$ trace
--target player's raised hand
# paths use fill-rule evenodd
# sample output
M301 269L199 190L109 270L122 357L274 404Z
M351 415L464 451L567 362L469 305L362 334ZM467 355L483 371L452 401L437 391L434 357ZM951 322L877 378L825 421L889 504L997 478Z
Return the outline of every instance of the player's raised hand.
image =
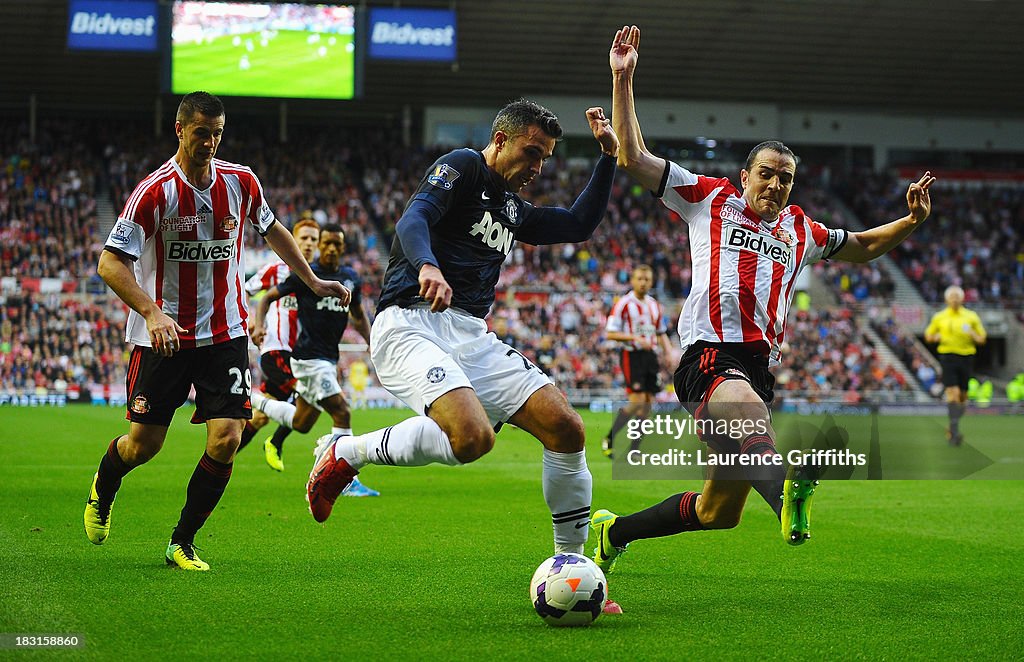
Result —
M926 171L919 180L909 186L906 197L909 210L911 214L916 222L922 222L929 216L931 209L931 204L929 190L930 186L935 182L936 178L931 175L930 171Z
M338 297L342 306L347 306L351 299L351 293L349 289L337 281L315 278L310 287L315 294L320 297Z
M638 50L640 39L640 32L639 27L635 26L625 26L617 31L611 45L609 56L610 67L613 73L624 73L631 74L635 68L638 58Z
M587 119L594 136L599 142L604 153L612 156L616 156L618 151L619 143L617 136L611 126L610 120L606 118L602 107L591 107L586 112Z
M431 312L441 312L447 309L451 304L452 290L440 270L435 265L425 264L420 268L419 279L420 287L419 296L431 304Z
M147 329L151 343L152 351L168 358L180 349L180 335L189 332L162 311L158 311L146 318Z

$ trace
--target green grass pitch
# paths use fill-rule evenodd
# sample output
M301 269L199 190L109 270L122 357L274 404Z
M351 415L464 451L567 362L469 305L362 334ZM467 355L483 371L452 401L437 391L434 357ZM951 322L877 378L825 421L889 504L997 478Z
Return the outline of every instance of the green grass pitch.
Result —
M279 31L265 42L259 33L217 37L210 43L199 44L188 42L175 45L172 60L172 93L182 94L201 89L218 95L305 98L352 98L354 94L353 35L325 34L311 44L308 39L312 33L297 31Z
M635 543L610 579L611 594L626 611L579 630L550 629L533 613L526 594L533 569L551 553L550 517L540 492L540 446L520 430L503 429L494 452L468 467L369 468L361 476L385 495L375 499L340 499L332 518L321 527L308 515L303 493L314 437L328 428L322 419L313 435L292 435L285 445L286 472L272 473L262 460L262 435L238 457L226 496L196 541L213 570L192 574L164 566L163 551L182 504L186 482L202 451L203 428L187 424L189 412L179 412L161 455L126 478L113 510L112 531L105 546L92 546L82 531L82 513L91 477L109 439L127 428L118 408L2 409L3 507L0 511L0 633L82 634L85 648L59 653L69 659L517 659L570 660L793 659L1014 658L1024 649L1019 620L1024 552L1024 484L1017 481L846 481L825 483L816 501L812 542L796 549L783 544L775 518L754 494L738 530L694 533ZM595 448L611 416L586 412L595 506L630 512L700 483L611 480L611 465ZM965 420L967 436L999 436L1019 444L1019 420L980 416ZM357 433L406 417L406 411L355 411Z

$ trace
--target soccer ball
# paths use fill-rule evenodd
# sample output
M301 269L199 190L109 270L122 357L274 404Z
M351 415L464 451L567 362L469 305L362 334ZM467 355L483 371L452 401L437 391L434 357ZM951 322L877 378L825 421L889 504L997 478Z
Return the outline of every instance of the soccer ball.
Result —
M537 613L547 624L554 626L578 626L589 625L601 615L607 596L607 582L602 570L589 558L574 553L559 553L540 564L532 578L530 588L530 598Z

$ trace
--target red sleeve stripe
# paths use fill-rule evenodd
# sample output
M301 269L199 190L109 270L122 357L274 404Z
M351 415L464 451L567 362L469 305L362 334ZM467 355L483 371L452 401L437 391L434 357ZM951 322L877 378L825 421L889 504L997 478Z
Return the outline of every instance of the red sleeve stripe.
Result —
M609 316L609 320L618 320L618 327L622 328L623 309L626 304L626 296L621 296L615 303Z
M262 289L266 290L276 285L279 279L278 276L278 264L272 263L265 266L262 271L260 280Z

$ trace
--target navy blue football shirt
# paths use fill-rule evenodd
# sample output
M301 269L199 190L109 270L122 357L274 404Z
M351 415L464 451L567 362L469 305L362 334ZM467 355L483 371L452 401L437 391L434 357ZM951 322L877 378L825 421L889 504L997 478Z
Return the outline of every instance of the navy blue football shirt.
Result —
M338 361L338 350L339 342L348 324L349 306L343 306L337 297L318 297L294 272L277 288L281 295L294 294L298 303L299 334L292 352L292 357L298 359L324 359L334 362ZM341 283L351 291L351 306L361 302L361 280L352 268L342 265L331 272L315 261L310 265L314 274L324 280L333 280Z
M571 209L535 207L507 189L504 180L489 169L481 151L465 148L451 151L436 161L419 184L406 209L415 203L426 202L435 214L429 228L429 243L438 267L452 289L452 305L480 318L486 316L493 302L500 269L516 240L535 245L583 241L589 238L602 218L609 199L616 160L610 157L601 158L590 182ZM423 301L419 294L419 265L413 265L403 249L400 237L395 236L377 310L393 305L405 307Z

